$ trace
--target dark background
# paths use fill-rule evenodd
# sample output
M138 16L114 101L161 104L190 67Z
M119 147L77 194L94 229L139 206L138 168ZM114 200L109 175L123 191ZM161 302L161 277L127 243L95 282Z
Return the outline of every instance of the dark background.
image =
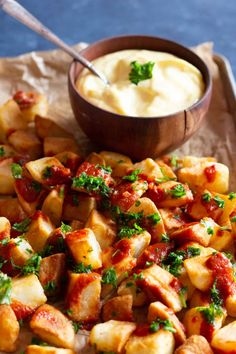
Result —
M20 0L19 2L28 9L45 24L69 44L74 44L80 41L92 42L104 37L120 34L147 34L166 37L178 41L187 46L192 46L204 41L213 41L215 45L215 51L226 56L231 63L235 74L236 72L236 0ZM6 15L0 9L0 56L15 56L22 53L35 50L43 50L53 48L51 44Z

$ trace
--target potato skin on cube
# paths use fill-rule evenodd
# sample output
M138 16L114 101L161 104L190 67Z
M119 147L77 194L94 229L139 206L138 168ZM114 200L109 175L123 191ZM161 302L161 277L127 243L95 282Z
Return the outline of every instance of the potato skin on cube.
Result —
M30 122L34 121L36 115L38 114L43 115L43 116L47 114L48 110L48 101L46 96L37 92L30 92L18 91L14 94L13 98L14 100L18 105L22 113L23 117L26 122Z
M0 304L0 351L9 352L14 352L16 349L16 342L18 338L20 330L19 322L18 322L13 310L10 306L11 305L4 304Z
M74 351L70 349L59 348L50 346L31 345L27 345L25 353L28 354L75 354L75 351Z
M97 269L102 266L101 249L99 244L92 230L87 228L77 230L67 234L66 237L66 243L69 248L74 259L77 264L83 262L85 266L91 265L93 269Z
M110 166L112 169L112 176L117 177L121 177L127 174L129 170L131 170L133 166L131 159L125 155L117 153L118 152L105 151L101 151L98 156L99 157L104 161L104 163L98 162L96 162L103 165Z
M58 189L53 189L47 196L44 200L43 204L42 205L42 212L49 217L53 224L57 226L60 225L62 215L64 198L64 186L60 186L62 187L57 190Z
M122 295L124 296L120 296L114 297L108 300L103 306L102 313L102 317L104 322L114 319L114 320L123 321L133 321L132 309L133 299L132 295Z
M154 160L150 158L146 158L146 159L136 163L133 166L133 170L140 170L140 174L143 175L144 175L148 178L147 179L151 181L159 178L160 179L164 177L160 167Z
M68 138L72 137L72 135L54 122L54 121L42 116L38 114L35 117L35 126L37 135L42 139L46 138L47 137L63 137Z
M52 156L60 153L66 151L70 151L76 154L79 154L79 148L75 140L71 138L63 137L46 137L45 136L43 145L44 155L47 156Z
M138 336L134 333L129 339L125 347L125 353L128 354L134 354L132 353L139 354L172 354L174 350L175 344L174 336L171 332L161 329L155 333L151 333L143 336Z
M236 345L236 321L234 321L220 329L215 333L211 342L211 346L213 347L214 351L224 354L234 354L236 350L235 351Z
M10 237L10 233L11 227L9 220L5 217L1 216L0 219L0 240L7 239L11 238Z
M64 202L63 207L62 219L70 221L77 220L84 222L86 222L92 210L96 208L96 200L95 198L85 194L81 193L79 194L73 194L70 196L66 197Z
M130 322L110 320L106 322L95 325L92 329L90 335L90 345L96 345L96 349L99 351L121 353L127 341L132 333L136 329L136 324Z
M99 316L100 308L101 280L101 276L96 273L83 273L79 274L73 273L69 273L69 281L66 299L67 308L70 310L70 318L75 321L92 322L98 320Z
M12 175L11 168L12 162L13 164L13 159L11 158L7 158L4 160L0 161L0 195L13 195L14 193L14 179Z
M208 342L205 337L198 335L191 335L185 342L185 343L176 349L174 354L213 354L213 352Z
M211 286L213 282L213 276L212 272L206 265L207 262L210 257L211 256L198 256L184 260L184 266L187 272L191 282L195 287L201 291L207 291Z
M18 222L24 219L27 215L22 208L17 198L10 198L12 199L2 198L4 199L0 199L0 215L6 217L11 223Z
M75 337L75 333L71 322L64 314L57 309L50 305L46 304L39 307L34 314L30 322L30 327L33 331L36 334L43 340L50 344L58 346L64 348L72 349L74 346Z
M23 155L29 155L30 159L34 160L39 158L42 154L42 144L38 137L37 137L35 133L29 130L17 130L11 134L8 139L9 142L14 148L17 152Z

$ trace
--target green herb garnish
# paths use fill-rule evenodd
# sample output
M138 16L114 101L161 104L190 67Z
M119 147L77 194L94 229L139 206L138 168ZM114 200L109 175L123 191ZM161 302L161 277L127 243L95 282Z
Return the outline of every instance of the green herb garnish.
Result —
M18 223L14 223L12 226L12 229L19 232L24 233L28 231L29 226L31 222L31 219L29 218L24 219L22 222Z
M38 275L39 273L40 266L41 260L42 259L40 255L36 253L33 256L27 260L25 264L21 269L21 272L23 275L32 274Z
M39 193L40 192L42 188L41 184L35 181L32 181L31 184L35 191Z
M23 171L21 166L19 165L21 164L13 163L12 163L11 167L11 171L14 178L17 179L21 179L22 177L22 173Z
M62 232L63 234L64 232L64 234L72 231L72 227L71 226L66 224L62 222L60 228Z
M147 216L147 218L151 220L153 225L155 225L159 223L161 219L160 215L158 213L154 213Z
M188 246L187 249L187 254L188 258L190 258L200 255L201 251L200 248L195 247L191 246Z
M166 243L170 242L170 238L169 237L166 233L162 233L161 236L161 242Z
M80 176L72 178L73 182L71 187L78 188L84 188L88 193L92 192L99 193L103 196L104 196L108 197L110 193L110 188L105 184L105 180L101 177L97 177L88 175L84 172L82 172Z
M75 273L88 273L92 272L92 266L90 265L85 266L84 263L80 262L82 263L79 263L73 266L72 271Z
M186 191L183 185L181 184L177 184L177 185L173 187L170 191L171 196L174 198L180 198L186 195Z
M100 281L104 284L109 284L113 286L115 289L117 286L117 277L116 272L114 268L110 268L104 271L102 277L102 281Z
M155 63L150 61L144 64L141 64L136 61L130 62L131 70L129 74L129 79L133 84L138 85L139 82L152 78L153 66L154 68Z
M231 200L235 199L236 197L236 193L234 192L230 192L228 196L228 199Z
M169 331L175 334L176 330L173 326L172 322L168 319L165 320L161 319L157 319L150 324L149 328L150 332L154 333L157 332L160 328L160 326L165 330Z
M141 172L141 170L139 169L135 169L137 170L134 170L128 175L122 177L123 180L127 180L133 183L134 182L136 182L139 178L138 174L142 173Z
M121 239L126 238L131 238L132 236L137 235L143 232L145 230L136 223L134 223L133 227L125 226L121 227L118 233L118 237Z
M185 308L187 307L185 295L187 291L187 287L182 287L184 288L181 288L179 292L179 296L181 303L184 309Z
M0 149L0 157L6 156L5 155L5 151L3 146L1 146Z
M8 306L11 302L10 295L11 297L12 283L11 278L9 277L5 274L4 273L0 273L0 304L8 304Z
M51 177L52 177L52 173L51 166L46 166L43 172L43 178L47 179Z
M207 203L209 203L211 201L211 197L210 193L204 193L202 196L202 200L206 202Z
M225 204L224 200L219 197L220 196L216 196L212 199L215 201L219 208L224 208L224 204Z
M215 319L215 317L222 315L222 308L220 306L216 305L213 303L212 303L207 307L197 307L197 310L202 313L206 320L209 324L213 324Z
M44 286L44 290L49 293L53 293L56 289L56 285L55 281L48 281L46 285Z

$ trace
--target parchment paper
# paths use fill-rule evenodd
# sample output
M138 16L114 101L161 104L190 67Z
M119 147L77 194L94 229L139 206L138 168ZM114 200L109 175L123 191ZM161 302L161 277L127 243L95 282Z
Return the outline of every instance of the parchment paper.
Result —
M50 106L49 116L59 124L74 134L85 153L97 149L93 145L80 129L75 120L70 106L67 88L67 71L71 58L59 50L55 50L44 52L34 52L22 55L15 58L0 58L0 105L10 98L13 93L17 90L34 90L46 94L49 100ZM180 155L213 156L230 167L231 178L231 190L236 190L236 130L234 120L228 109L224 93L224 89L218 68L213 59L213 47L212 43L204 43L193 49L207 64L213 76L213 94L209 112L203 125L195 135L179 149L175 153ZM30 343L30 337L26 328L21 333L21 346L17 352L24 350L26 344ZM86 336L78 336L77 341L78 342L77 351L81 344L86 341ZM79 50L87 45L83 43L74 47Z

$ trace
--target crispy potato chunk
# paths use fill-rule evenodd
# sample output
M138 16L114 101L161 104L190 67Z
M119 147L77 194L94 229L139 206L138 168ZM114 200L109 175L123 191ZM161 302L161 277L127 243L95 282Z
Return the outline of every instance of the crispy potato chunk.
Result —
M80 263L83 262L85 266L91 265L93 269L99 269L102 265L101 253L101 249L92 230L87 228L79 230L66 234L66 243L69 248L76 263Z
M72 349L74 345L75 337L74 330L72 324L67 317L63 315L61 311L50 305L46 304L39 307L34 314L30 322L30 327L33 331L36 334L43 340L53 345L65 348Z
M90 334L90 341L91 345L96 345L97 350L100 351L110 352L121 353L127 341L134 330L135 330L136 326L135 324L130 322L110 320L104 323L101 323L94 326Z
M32 256L34 252L32 248L28 242L23 238L19 237L15 237L17 238L11 238L9 242L5 247L6 247L8 251L7 252L10 260L11 259L12 259L15 265L20 266L20 267L24 265L28 259Z
M191 282L196 288L202 291L207 291L210 287L212 285L213 279L212 271L206 266L206 263L210 256L198 256L184 260L184 266L187 272Z
M134 170L140 170L140 173L147 176L149 180L161 179L164 177L160 167L153 159L149 158L146 159L134 164L133 167Z
M20 129L25 129L27 128L27 124L24 120L21 112L17 104L14 100L8 100L5 104L0 107L0 141L2 142L6 142L7 140L8 135L14 131Z
M178 345L182 344L186 340L185 329L183 325L179 320L177 316L174 314L173 310L169 308L160 302L158 301L153 303L152 302L149 306L148 311L148 322L150 323L158 318L165 320L169 320L172 324L176 331L174 334L177 344Z
M61 188L51 190L50 192L44 200L42 207L42 212L46 215L47 215L54 225L59 226L61 221L63 208L64 196L64 186L59 187Z
M69 199L66 198L64 202L63 209L63 214L62 216L63 220L73 221L74 220L78 220L84 222L87 220L92 210L96 208L96 199L85 194L80 193L82 194L73 194L71 198Z
M136 307L140 307L146 304L148 300L147 296L144 291L139 288L136 284L136 282L133 277L126 278L128 279L123 280L118 288L117 292L119 296L131 295L132 297L133 306Z
M41 142L34 132L33 132L29 130L17 130L11 134L8 139L9 143L13 146L16 151L23 155L29 155L32 160L38 159L42 154L42 146Z
M122 296L114 297L106 302L103 307L102 312L103 321L105 322L113 319L119 321L133 321L132 308L133 299L132 295L124 295Z
M172 354L174 350L175 344L173 333L162 329L155 333L142 336L136 336L135 334L130 337L125 347L126 354L134 354L132 353L139 354Z
M36 115L35 118L35 126L37 134L41 139L43 139L47 137L56 137L71 138L72 136L71 134L58 125L53 121L47 118L43 117L39 115Z
M23 319L27 317L33 313L40 305L44 304L47 300L42 287L39 281L37 276L33 274L29 275L15 278L12 279L11 305L11 306L16 315L17 319Z
M69 349L60 348L48 346L32 345L27 345L25 353L28 354L75 354L75 352L73 350Z
M25 165L28 171L31 175L33 179L40 183L44 184L46 183L48 178L45 176L45 172L47 169L52 167L58 170L64 171L64 167L60 162L59 160L54 157L45 157L40 159L32 161L29 162ZM54 185L57 184L61 184L64 182L59 181L55 181Z
M86 228L90 228L94 233L97 240L102 250L107 247L111 246L115 239L116 235L116 226L114 221L110 218L108 218L103 215L95 209L93 209L90 214L88 219L85 225Z
M29 92L17 91L13 97L13 98L18 105L22 113L23 117L25 121L30 122L34 121L36 114L43 115L43 116L47 114L48 108L48 103L47 98L45 95L35 92Z
M125 155L114 152L106 151L101 151L98 156L106 163L97 162L95 163L99 163L101 165L105 164L106 166L110 166L112 169L112 176L117 177L121 177L127 174L127 172L133 168L133 165L131 159Z
M0 194L7 195L13 195L15 191L14 188L14 179L12 175L11 168L12 162L13 164L13 159L11 158L7 158L4 160L0 161Z
M4 239L8 239L10 238L10 234L11 226L9 220L5 217L0 217L0 240Z
M1 330L0 337L0 351L9 352L14 352L16 349L16 342L19 335L20 327L16 317L10 305L9 305L4 304L0 305L0 332Z
M16 151L9 145L5 144L0 144L0 150L1 152L0 157L0 161L5 159L6 158L10 158L16 155Z
M50 235L54 229L53 225L47 216L40 211L37 211L34 215L31 222L28 230L25 234L26 239L30 244L36 253L37 252L41 252L45 246Z
M43 147L45 156L52 156L60 153L66 151L71 151L72 153L79 154L79 147L77 143L74 139L65 137L52 137L48 136L50 137L45 137Z
M211 344L214 350L218 351L225 354L229 353L230 354L235 352L236 340L236 321L234 321L215 332L213 338L211 342Z
M96 273L89 273L87 274L83 273L79 274L71 273L69 275L69 282L66 300L67 306L71 311L70 317L76 321L81 321L90 322L98 320L100 308L101 279L100 275Z
M213 354L213 352L208 342L205 338L205 337L198 335L191 335L186 341L186 342L177 349L176 348L175 354Z
M159 211L160 215L161 215L164 226L168 234L168 232L170 232L174 231L184 225L188 222L188 219L186 215L182 210L181 208L170 209L166 208L160 208Z
M6 198L4 199L0 199L0 215L5 217L12 223L22 220L27 216L21 206L17 198L9 198L11 199Z
M195 189L195 190L204 188L215 192L221 193L225 193L228 191L229 183L229 170L227 166L220 163L203 161L203 162L193 165L195 166L181 168L178 172L178 177L180 181L184 183L188 183L191 189Z

